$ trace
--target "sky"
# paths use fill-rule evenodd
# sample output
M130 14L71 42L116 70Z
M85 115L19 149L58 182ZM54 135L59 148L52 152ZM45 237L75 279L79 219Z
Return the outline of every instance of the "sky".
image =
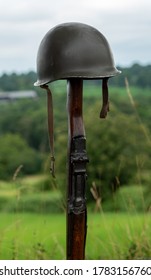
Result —
M98 29L107 39L111 47L116 65L125 66L130 66L134 63L139 63L143 65L151 64L151 0L86 0L44 0L0 0L0 74L7 73L17 72L19 73L31 71L31 70L36 71L36 58L39 45L42 39L51 28L59 24L67 22L79 22L88 24Z

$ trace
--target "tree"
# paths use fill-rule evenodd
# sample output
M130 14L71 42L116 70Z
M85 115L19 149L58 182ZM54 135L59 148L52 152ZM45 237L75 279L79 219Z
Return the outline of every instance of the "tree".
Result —
M28 146L25 140L20 136L16 134L12 134L8 133L0 138L0 179L8 179L12 178L15 173L16 169L22 166L22 173L27 174L31 174L40 171L42 162L42 157L36 153L36 151L29 147Z
M120 112L115 108L113 107L107 118L102 120L97 119L96 112L100 112L97 104L93 105L87 113L86 125L87 139L87 146L90 163L88 164L89 182L90 185L95 180L96 185L100 187L102 197L104 197L109 193L116 190L119 184L122 185L126 184L128 185L136 180L136 176L138 172L138 168L144 170L148 169L151 164L150 161L150 144L147 140L143 132L142 128L138 122L135 116L131 115L129 116Z

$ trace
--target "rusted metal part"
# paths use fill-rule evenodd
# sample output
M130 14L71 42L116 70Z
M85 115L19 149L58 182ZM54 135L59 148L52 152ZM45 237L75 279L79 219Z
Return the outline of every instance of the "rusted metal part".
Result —
M68 79L68 130L69 137L68 150L68 183L67 206L67 259L73 260L77 259L82 260L85 258L85 249L87 226L87 218L86 199L85 195L86 185L86 165L88 161L86 150L86 142L84 126L83 122L82 105L82 87L83 83L82 79Z

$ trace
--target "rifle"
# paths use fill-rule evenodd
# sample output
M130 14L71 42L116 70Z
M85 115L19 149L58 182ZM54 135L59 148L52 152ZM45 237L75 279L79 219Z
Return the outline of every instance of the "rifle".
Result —
M68 114L68 175L67 208L67 259L70 260L76 260L74 259L83 260L85 257L85 250L87 227L87 218L86 199L85 195L86 183L86 164L88 161L86 150L86 144L85 131L83 121L83 113L82 102L83 96L82 92L83 84L83 80L79 78L68 79L67 88Z

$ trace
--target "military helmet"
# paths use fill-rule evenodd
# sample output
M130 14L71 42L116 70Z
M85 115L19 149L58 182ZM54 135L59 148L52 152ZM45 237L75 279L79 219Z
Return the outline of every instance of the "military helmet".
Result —
M38 81L33 85L37 86L41 86L53 81L61 79L77 78L88 79L108 78L114 76L121 72L116 69L111 49L108 42L104 36L96 29L88 25L80 23L65 23L56 26L47 32L40 44L37 56L37 71Z

